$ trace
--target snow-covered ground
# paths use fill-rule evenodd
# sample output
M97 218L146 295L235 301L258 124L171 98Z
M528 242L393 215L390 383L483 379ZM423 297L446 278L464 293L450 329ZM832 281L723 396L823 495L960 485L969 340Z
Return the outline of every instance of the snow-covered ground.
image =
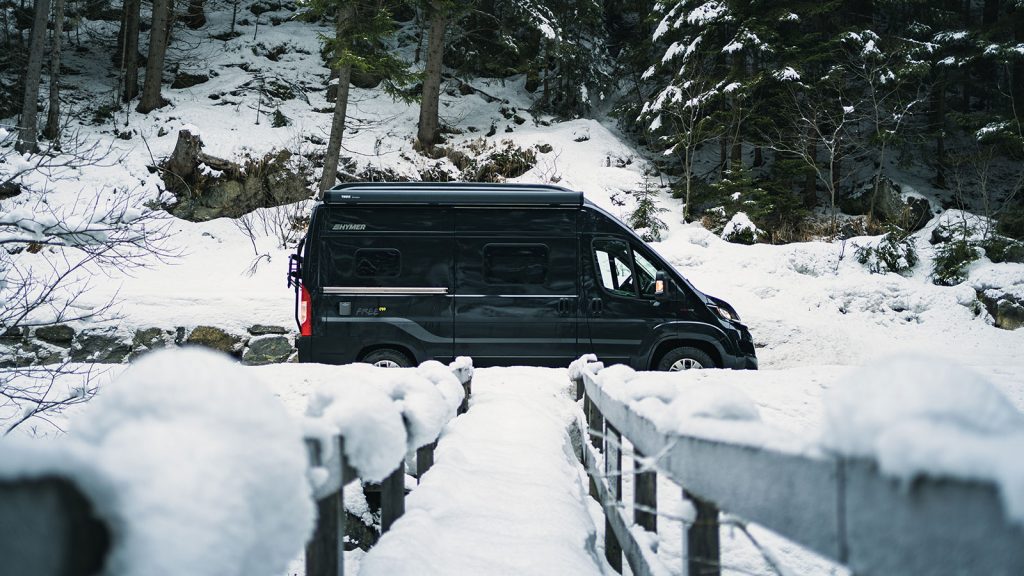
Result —
M973 265L967 283L952 287L934 286L927 277L933 250L927 241L931 226L914 235L921 261L910 276L872 274L853 257L855 245L869 240L745 246L727 243L697 224L682 224L680 204L663 193L659 200L668 229L655 249L698 287L733 304L752 331L762 367L758 372L707 372L687 376L710 385L725 381L751 398L765 422L805 439L816 438L824 423L822 396L859 366L872 365L893 354L922 353L951 360L983 374L1019 410L1024 411L1024 330L1012 332L993 327L987 314L977 306L976 290L994 287L1024 291L1024 264L993 264L984 259ZM482 370L473 409L453 424L439 446L436 468L410 500L410 516L364 560L367 573L386 573L396 551L439 554L449 544L440 534L480 537L473 555L445 557L446 562L465 562L466 574L482 565L544 573L532 560L566 562L547 572L599 570L591 537L603 530L578 499L582 484L564 449L564 424L569 408L564 370ZM129 141L113 137L112 124L82 126L82 137L113 145L110 161L66 174L47 185L46 202L73 211L86 209L75 202L100 190L128 187L149 200L161 196L159 179L146 167L171 153L179 129L187 127L201 134L208 153L222 157L259 156L275 148L326 138L331 115L313 110L326 108L327 71L319 60L319 42L306 25L289 22L261 27L254 43L251 28L241 27L245 35L221 44L199 43L185 61L219 73L208 82L187 89L163 91L174 105L145 116L119 113L117 130L133 133ZM283 285L288 251L270 233L256 235L255 244L229 219L197 224L174 220L172 244L183 252L169 264L96 277L84 303L100 304L115 296L121 329L214 325L240 332L254 323L293 326L293 294ZM633 205L628 191L641 188L647 163L606 121L580 120L542 125L529 111L531 101L521 79L474 81L474 85L509 102L491 104L478 95L442 94L442 121L465 132L451 137L450 147L466 147L495 124L498 134L485 140L495 145L506 139L522 147L550 144L551 152L539 153L537 165L516 181L554 183L577 190L622 218ZM417 107L393 102L374 91L354 89L343 153L358 163L413 176L437 163L413 152L411 139L418 116ZM315 366L271 366L254 369L297 415L303 412L314 384L331 378L331 368ZM293 125L274 129L264 115L257 125L255 75L245 70L255 63L264 76L275 76L304 89L306 97L275 103ZM498 541L488 537L488 523L511 523L530 512L529 528L508 528L503 541L516 548L515 558L497 557ZM726 543L738 571L768 572L737 536ZM832 570L795 548L779 544L797 573L822 574ZM26 195L6 201L5 209L36 206L43 198ZM91 54L71 54L67 61L89 77ZM265 46L289 45L292 49L276 62L265 58ZM680 539L667 527L662 548L670 559ZM501 115L500 106L512 107L528 121L519 126ZM212 12L210 29L226 29L229 12ZM415 542L415 526L426 527L434 540ZM488 512L476 504L484 494L497 496ZM27 183L42 183L42 174L28 174ZM251 275L248 268L259 255L265 255ZM23 258L45 262L45 252ZM561 530L547 532L545 517ZM83 22L99 31L105 23ZM212 101L209 94L230 94Z

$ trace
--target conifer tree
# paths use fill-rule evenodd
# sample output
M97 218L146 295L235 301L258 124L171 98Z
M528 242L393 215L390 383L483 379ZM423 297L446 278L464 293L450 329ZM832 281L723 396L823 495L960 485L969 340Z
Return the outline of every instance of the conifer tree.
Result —
M662 231L666 230L668 226L657 216L661 213L666 212L665 208L658 207L655 202L657 192L652 185L649 177L645 174L641 187L633 193L636 203L634 210L627 217L628 224L647 242L656 242L662 240Z

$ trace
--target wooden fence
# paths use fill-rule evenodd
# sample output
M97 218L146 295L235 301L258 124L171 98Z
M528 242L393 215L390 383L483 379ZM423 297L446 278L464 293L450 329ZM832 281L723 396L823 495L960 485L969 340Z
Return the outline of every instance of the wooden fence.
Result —
M335 457L325 461L320 456L324 452L316 439L306 439L311 465L325 468L330 476L323 484L338 487L333 491L317 495L317 524L313 535L306 548L306 576L340 576L344 574L344 538L346 531L346 516L344 508L344 485L358 478L357 473L344 458L344 438L336 435L333 439L334 445L330 451ZM403 461L379 486L381 501L381 528L382 534L388 531L395 521L405 513L405 465ZM416 455L417 477L421 477L433 465L436 440L418 449ZM465 392L464 399L457 412L462 415L468 409L472 383L472 369L453 367L453 372L459 379Z
M49 476L24 480L0 481L0 576L92 576L100 572L111 547L110 528L96 515L93 504L70 479ZM306 548L306 572L308 576L343 575L345 518L343 486L358 476L344 459L344 437L334 436L333 458L325 462L321 460L322 448L316 439L306 439L311 466L325 466L330 475L325 484L340 486L332 492L316 495L318 514L314 534ZM387 531L404 512L405 481L405 461L381 484L382 530ZM464 364L451 366L466 392L458 413L464 413L468 408L472 382L472 367ZM417 473L421 476L432 464L436 441L417 450Z
M627 521L621 496L622 437L631 442L635 456L657 455L657 470L683 489L683 496L693 503L697 514L684 532L683 574L719 575L722 565L719 542L719 511L760 525L804 547L845 566L858 575L1024 575L1024 527L1007 521L997 488L993 484L952 479L921 478L908 485L880 473L873 461L827 456L812 457L694 437L665 434L625 404L605 394L593 376L604 366L596 362L585 365L576 381L577 399L583 399L590 435L583 439L581 457L591 479L591 492L602 504L606 519L606 555L610 564L621 572L623 555L636 576L652 575L650 552L641 545ZM650 532L657 532L656 472L645 470L635 476L634 524Z

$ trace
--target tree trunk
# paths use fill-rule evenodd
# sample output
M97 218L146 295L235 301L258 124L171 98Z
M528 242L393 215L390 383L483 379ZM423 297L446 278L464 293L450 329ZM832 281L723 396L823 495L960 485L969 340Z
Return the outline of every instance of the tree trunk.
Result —
M200 28L207 23L204 10L205 6L205 0L189 0L186 19L185 22L188 27L194 30Z
M57 140L60 132L59 122L60 118L59 87L61 51L65 0L55 0L51 51L50 72L49 103L46 125L44 129L44 136L52 142Z
M945 124L945 80L940 78L933 87L932 99L933 115L933 129L935 133L936 141L936 185L940 187L946 187L945 172L945 136L944 132Z
M38 126L38 99L49 9L49 0L36 0L33 25L30 40L29 56L24 81L24 94L23 105L19 123L20 127L16 150L21 153L37 151Z
M350 88L351 72L351 63L343 63L338 66L338 86L330 136L326 153L323 172L320 184L320 197L336 183L341 145L347 116L347 106ZM346 1L339 7L337 16L336 29L335 59L340 59L348 45L347 30L355 14L355 1Z
M160 93L164 60L167 46L167 30L170 7L170 0L153 0L153 15L144 85L141 100L137 108L138 112L145 114L166 104Z
M803 197L805 207L810 208L814 208L817 204L817 171L810 167L805 180ZM812 166L816 164L817 154L817 142L815 128L812 126L807 129L807 142L805 150L808 160L808 164Z
M720 179L724 179L726 175L728 162L728 138L726 134L724 134L719 137L719 173Z
M426 65L417 137L420 145L425 150L430 148L438 141L439 133L439 96L444 47L444 39L447 22L447 8L443 0L432 0L431 4L430 27L430 34L428 44Z
M125 25L124 44L122 56L122 65L124 73L122 98L124 102L129 102L138 95L138 48L140 21L140 14L141 0L125 0L124 8L125 12Z
M1019 118L1024 116L1024 58L1017 58L1013 59L1011 78L1011 83L1012 99L1015 115ZM1014 28L1014 36L1015 42L1019 45L1024 43L1024 6L1017 5L1013 9L1011 16Z

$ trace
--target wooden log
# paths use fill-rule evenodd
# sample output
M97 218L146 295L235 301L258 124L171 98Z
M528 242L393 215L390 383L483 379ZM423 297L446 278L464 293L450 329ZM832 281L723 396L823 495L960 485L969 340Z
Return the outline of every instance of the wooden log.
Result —
M344 482L338 490L317 502L317 521L313 536L307 544L305 558L307 576L342 576L344 572L344 541L346 516L344 508ZM313 462L319 465L321 458L319 445L315 444L311 455ZM335 446L338 454L344 454L344 439L338 435ZM344 476L344 470L338 470L337 474ZM338 462L344 462L343 457Z
M434 454L437 444L438 443L435 441L422 447L417 450L417 478L422 479L423 475L433 466L434 460Z
M395 521L404 514L405 506L405 488L404 484L405 478L405 467L403 463L389 476L380 484L381 496L381 531L382 535L388 531Z
M621 437L616 429L608 424L605 428L604 443L605 476L609 490L609 498L616 503L621 502ZM622 570L622 548L616 536L606 508L605 531L605 555L611 567L621 574Z
M693 504L697 513L695 521L686 531L686 549L688 553L688 576L719 576L721 572L721 565L719 531L719 510L714 504L703 500L684 490L684 497L690 500Z
M635 472L634 503L634 519L636 524L651 532L657 532L657 473L653 471ZM638 470L640 466L638 461L643 458L643 454L634 447L634 471Z
M0 574L43 576L88 576L98 573L103 565L110 548L110 536L107 526L95 517L92 505L73 483L63 478L50 477L38 479L0 482Z

